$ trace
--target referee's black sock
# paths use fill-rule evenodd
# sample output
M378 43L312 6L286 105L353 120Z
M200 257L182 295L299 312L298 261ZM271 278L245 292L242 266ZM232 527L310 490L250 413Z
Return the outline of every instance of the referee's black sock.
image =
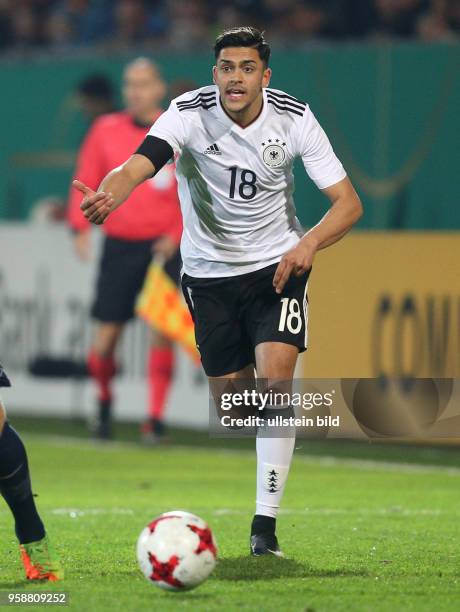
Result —
M26 451L21 439L15 430L6 422L0 437L0 492L10 508L15 520L15 529L18 540L22 544L40 540L45 536L45 529L36 508L32 492Z

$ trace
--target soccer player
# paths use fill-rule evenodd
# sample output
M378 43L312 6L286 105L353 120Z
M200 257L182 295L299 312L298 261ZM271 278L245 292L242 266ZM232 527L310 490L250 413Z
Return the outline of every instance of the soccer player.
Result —
M97 193L87 191L81 205L85 218L99 225L129 196L134 187L158 171L174 152L177 157L176 168L184 225L181 247L183 262L182 288L194 318L196 340L212 390L228 379L250 379L256 370L258 379L269 381L292 381L298 354L306 349L307 329L307 280L316 252L338 241L361 216L363 206L324 132L307 104L280 90L269 88L271 73L269 66L270 48L260 31L250 27L243 27L224 31L215 42L214 84L185 94L173 100L168 110L154 125L136 153L103 180ZM257 431L256 449L257 457L256 510L251 528L250 548L253 555L281 554L275 532L276 518L292 458L295 438L295 428L288 428L278 437L269 436L264 426ZM309 176L330 201L331 206L319 223L304 234L295 214L292 167L295 157L300 157ZM265 415L284 407L267 405Z
M173 167L170 163L152 179L147 181L131 195L125 207L115 213L104 227L106 234L100 266L95 298L92 308L92 316L98 322L87 361L90 374L97 384L99 408L96 436L103 439L111 437L112 378L116 375L115 350L125 324L134 316L135 300L141 288L153 253L161 256L165 261L165 270L178 285L181 265L179 247L182 230L182 222ZM160 105L166 91L165 85L155 65L149 59L139 58L128 64L124 72L123 93L127 111L104 115L95 121L82 146L75 175L86 185L96 188L109 170L122 163L143 140L150 127L162 113ZM149 416L143 428L144 442L155 443L160 441L164 431L163 418L165 405L174 373L174 352L172 343L164 334L152 332L152 340L148 358L147 375L149 383ZM89 257L90 225L80 212L80 193L73 188L70 195L68 218L75 235L74 241L76 253L83 261Z
M0 492L10 508L15 520L15 530L20 546L21 558L24 566L27 579L55 581L64 578L64 571L60 562L50 543L42 521L36 509L32 491L26 450L21 439L15 430L8 423L5 410L0 397ZM11 383L0 363L0 387L10 387Z

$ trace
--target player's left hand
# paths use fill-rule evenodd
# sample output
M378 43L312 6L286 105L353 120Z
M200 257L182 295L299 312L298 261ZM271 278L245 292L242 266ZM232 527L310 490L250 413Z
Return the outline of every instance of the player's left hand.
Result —
M300 277L312 267L313 261L317 248L313 242L307 241L300 241L298 245L284 254L278 265L273 279L273 283L276 293L281 294L291 274Z
M165 235L160 237L154 242L152 247L152 251L154 255L161 255L167 261L172 258L178 249L178 246L169 235Z

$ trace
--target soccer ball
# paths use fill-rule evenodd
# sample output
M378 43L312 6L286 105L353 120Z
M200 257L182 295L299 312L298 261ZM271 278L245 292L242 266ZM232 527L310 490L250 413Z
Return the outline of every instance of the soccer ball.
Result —
M215 567L217 552L216 544L212 533L206 522L194 515L183 511L173 511L162 514L143 529L137 541L137 557L142 572L149 581L163 589L180 591L194 588L206 580Z

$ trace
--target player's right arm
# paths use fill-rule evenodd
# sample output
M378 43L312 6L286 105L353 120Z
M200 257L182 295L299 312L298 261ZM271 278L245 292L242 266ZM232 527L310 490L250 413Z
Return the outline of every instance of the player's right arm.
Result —
M86 219L92 223L99 225L103 223L109 214L124 202L138 185L155 174L156 168L150 159L140 154L134 154L120 166L114 169L105 176L96 193L81 181L77 179L73 181L73 186L79 190L84 196L80 206Z
M169 159L173 158L175 152L180 152L186 138L187 126L173 101L168 110L159 117L138 149L125 163L111 171L102 181L96 193L88 187L81 181L76 179L72 184L82 192L84 197L80 207L86 219L92 223L99 225L103 223L109 214L124 202L138 185L158 172Z

